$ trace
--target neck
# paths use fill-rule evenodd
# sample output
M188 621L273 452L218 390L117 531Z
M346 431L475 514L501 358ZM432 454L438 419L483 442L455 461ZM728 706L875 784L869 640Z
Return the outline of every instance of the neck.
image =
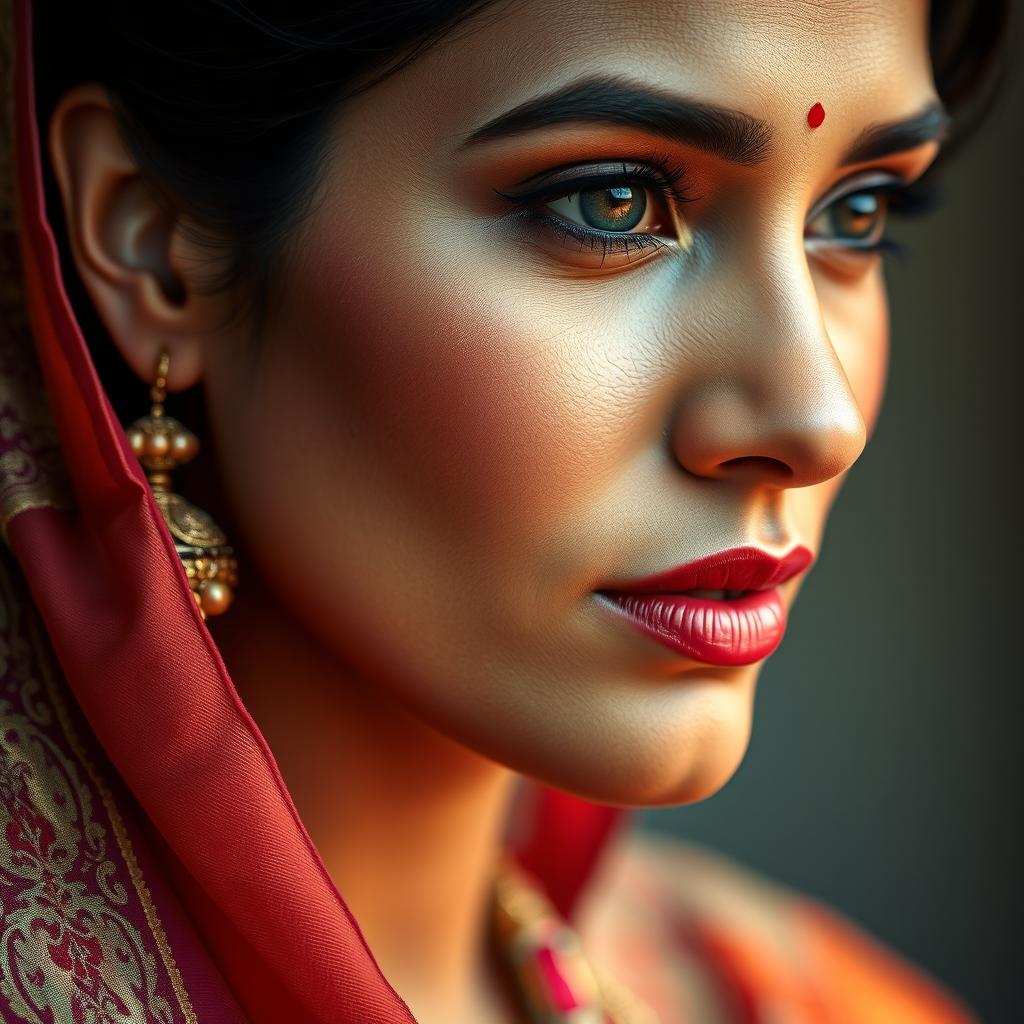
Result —
M504 998L485 949L492 881L501 845L503 823L515 777L510 771L453 742L394 703L381 687L359 678L276 604L250 572L231 610L222 618L211 620L211 628L244 703L269 743L296 807L333 880L349 906L385 976L421 1022L505 1021L498 1007Z

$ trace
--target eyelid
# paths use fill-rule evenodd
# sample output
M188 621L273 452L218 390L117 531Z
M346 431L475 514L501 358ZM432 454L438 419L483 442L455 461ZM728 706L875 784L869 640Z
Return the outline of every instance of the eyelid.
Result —
M805 227L815 219L831 205L843 197L861 192L887 187L906 187L910 184L902 177L891 172L875 171L861 171L842 180L835 185L818 200L807 214L805 221Z
M623 159L567 164L524 179L516 184L510 192L494 189L497 194L507 200L518 203L546 201L583 191L610 187L616 184L636 184L662 191L666 197L680 203L692 202L694 198L686 189L686 168L664 154L654 153L641 159L623 160Z
M673 202L689 202L694 198L685 191L686 169L663 154L652 153L627 159L580 161L547 170L517 183L515 192L493 191L517 209L514 216L525 224L529 222L552 238L557 234L561 235L560 248L593 257L599 253L602 259L595 269L604 269L606 259L613 255L621 261L612 269L618 270L647 261L647 255L670 248L671 244L658 234L634 231L606 231L574 222L556 211L545 209L551 202L572 195L624 185L637 186L656 197L655 201L667 214L680 242L684 240L685 230L681 220L672 213ZM644 255L632 261L628 255L633 252Z
M600 162L595 164L584 164L576 163L548 170L528 177L515 184L514 189L519 190L511 193L517 197L532 195L533 191L558 186L564 183L574 184L581 179L592 178L605 180L617 177L628 177L631 169L626 160ZM639 165L633 163L632 170Z

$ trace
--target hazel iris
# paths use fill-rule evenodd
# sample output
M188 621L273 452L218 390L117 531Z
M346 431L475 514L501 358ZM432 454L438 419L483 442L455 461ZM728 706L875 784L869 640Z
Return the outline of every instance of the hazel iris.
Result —
M872 238L884 220L885 210L885 198L876 192L864 192L850 195L833 204L830 209L831 228L836 237L857 240Z
M631 229L640 223L646 211L647 199L645 190L626 185L579 192L579 211L588 226L607 231L623 231Z

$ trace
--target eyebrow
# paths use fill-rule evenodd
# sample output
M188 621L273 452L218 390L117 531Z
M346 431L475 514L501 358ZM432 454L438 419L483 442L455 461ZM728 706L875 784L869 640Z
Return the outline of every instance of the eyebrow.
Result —
M760 163L771 154L772 132L770 125L745 113L695 101L670 93L609 77L592 77L573 82L548 94L532 99L493 119L471 133L462 143L464 147L530 130L568 122L606 123L639 128L720 157L734 163L750 166Z
M572 82L552 92L527 101L498 116L473 131L461 142L463 147L561 123L576 122L615 124L642 129L744 166L755 166L771 156L774 136L770 124L743 112L699 102L671 93L610 77L592 77ZM940 102L932 101L918 113L906 119L871 125L863 130L841 157L840 165L864 162L913 148L933 140L945 141L952 121Z
M870 125L864 129L842 156L841 165L863 162L911 149L930 141L944 141L948 138L952 120L940 102L932 101L918 113L906 119Z

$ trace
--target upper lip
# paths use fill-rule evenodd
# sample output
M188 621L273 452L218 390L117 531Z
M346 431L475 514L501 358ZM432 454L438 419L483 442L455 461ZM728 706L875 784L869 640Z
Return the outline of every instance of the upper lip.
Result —
M729 549L671 569L645 577L611 585L601 589L605 592L658 593L680 592L693 589L764 590L777 586L806 569L814 561L814 555L806 546L798 545L782 557L774 556L754 546L744 546Z

